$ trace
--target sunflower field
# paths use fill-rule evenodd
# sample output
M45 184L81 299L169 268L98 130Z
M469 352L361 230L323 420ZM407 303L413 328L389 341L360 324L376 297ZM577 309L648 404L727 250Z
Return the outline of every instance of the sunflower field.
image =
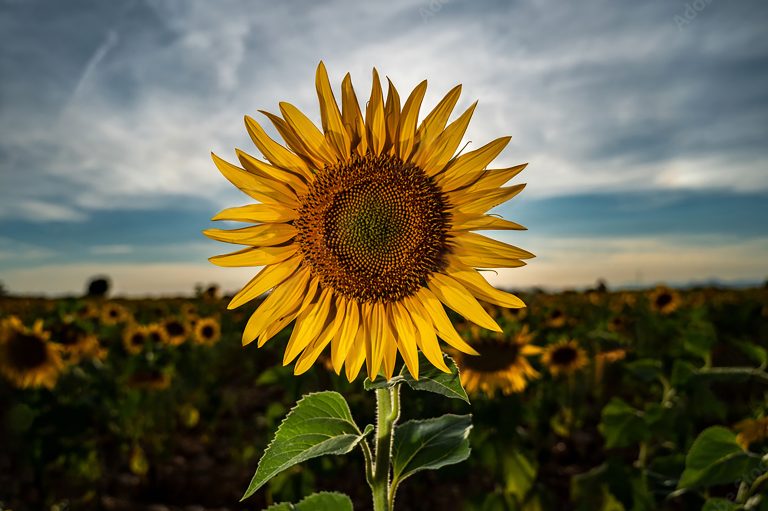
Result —
M472 414L471 455L465 462L412 476L399 490L398 509L535 510L708 510L768 509L768 405L768 289L699 289L680 291L661 287L645 291L610 292L603 285L586 292L521 292L527 309L486 309L504 329L502 333L487 332L452 316L460 334L481 356L451 352L470 400L444 400L405 387L404 418L441 413ZM269 481L264 489L246 501L238 503L273 432L301 394L324 390L341 392L362 424L376 420L361 379L348 382L343 371L338 376L326 354L300 379L280 363L290 326L259 350L252 344L242 348L240 338L249 310L226 312L226 302L213 287L191 299L37 299L5 297L0 304L0 510L186 510L263 509L281 502L295 502L316 490L349 494L355 509L370 509L370 498L361 475L362 455L323 457L291 468Z

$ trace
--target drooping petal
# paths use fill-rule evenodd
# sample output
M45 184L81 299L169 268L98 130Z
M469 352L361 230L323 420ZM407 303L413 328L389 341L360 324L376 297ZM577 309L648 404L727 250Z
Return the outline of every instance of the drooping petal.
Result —
M233 184L242 191L255 199L260 201L278 205L282 204L290 207L294 207L298 205L295 194L289 189L270 179L265 179L238 167L220 158L213 153L211 155L214 163L221 173Z
M346 307L346 301L343 297L337 296L331 298L331 308L322 331L314 341L304 349L296 363L294 370L294 374L299 375L307 371L317 359L320 354L332 340L338 331L344 318L343 313Z
M409 314L400 303L396 302L391 304L391 321L401 354L405 363L414 379L418 379L419 375L419 370L417 344L417 332Z
M473 295L460 283L456 279L440 273L434 273L428 283L429 289L446 305L469 320L484 328L499 332L503 331L496 322L477 301Z
M285 350L283 360L283 365L286 365L293 361L299 353L303 350L321 333L329 314L331 307L333 295L333 291L329 288L325 288L321 292L316 302L311 304L299 315Z
M427 288L421 288L414 296L413 305L423 317L429 317L438 335L449 345L462 352L474 355L478 355L477 351L464 341L456 331L446 313L440 300Z
M354 344L360 324L360 315L359 306L356 300L347 300L346 309L344 312L344 322L333 339L331 347L331 356L334 370L338 375L350 350Z
M416 341L419 348L429 361L429 362L442 371L450 374L450 370L445 363L443 355L430 317L418 304L413 304L414 300L410 297L406 297L403 301L402 313L410 316L417 331Z
M211 219L215 221L222 220L255 223L282 223L291 221L297 219L297 214L295 210L282 206L270 204L252 204L249 205L224 209Z
M481 274L474 269L463 264L455 258L449 258L449 264L445 271L449 276L455 279L459 282L471 293L482 300L500 306L511 308L520 308L525 307L525 303L521 299L514 295L500 290L490 285Z
M293 225L286 223L277 223L273 224L264 224L232 230L214 229L203 230L203 234L212 239L228 243L255 246L272 246L282 244L294 238L297 232Z
M302 257L293 257L278 264L266 266L233 297L227 307L230 310L238 307L256 298L265 292L280 284L290 277L298 267L302 261Z

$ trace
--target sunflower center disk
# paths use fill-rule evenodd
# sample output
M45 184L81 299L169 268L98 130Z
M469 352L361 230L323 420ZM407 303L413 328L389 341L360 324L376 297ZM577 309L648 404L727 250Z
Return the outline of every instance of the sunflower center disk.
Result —
M35 336L24 334L18 334L10 340L8 354L11 364L15 367L29 370L36 368L44 364L47 359L47 350L44 341Z
M520 346L515 343L489 340L475 344L475 347L480 354L480 356L463 357L463 364L469 369L476 372L491 373L510 369L518 363L520 356Z
M361 301L396 301L417 291L432 272L440 270L444 264L449 217L444 197L432 179L415 165L402 162L398 157L384 155L376 157L370 154L363 157L355 156L349 161L324 169L303 199L296 222L298 243L313 272L325 285L346 296Z
M574 361L577 357L577 353L576 350L569 346L565 346L557 349L553 353L551 359L554 364L559 365L567 365Z

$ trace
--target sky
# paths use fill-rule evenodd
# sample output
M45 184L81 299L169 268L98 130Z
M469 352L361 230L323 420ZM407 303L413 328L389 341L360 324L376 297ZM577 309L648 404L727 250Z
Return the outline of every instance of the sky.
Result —
M169 0L0 0L0 281L13 293L80 293L90 275L110 275L116 293L129 295L190 293L196 284L218 283L228 292L245 283L255 269L214 268L206 259L229 248L201 236L216 211L249 202L213 167L210 151L232 161L236 147L258 155L243 126L243 115L260 116L258 110L278 111L278 101L290 101L319 123L313 72L322 59L338 94L341 78L349 71L361 98L369 95L372 67L393 80L403 97L424 77L430 81L422 112L427 112L454 84L464 84L457 112L480 100L465 138L471 149L505 134L514 138L493 166L530 163L516 181L529 183L524 192L494 212L528 227L529 231L493 234L538 255L525 267L492 273L488 279L502 287L585 287L603 277L611 287L717 281L731 284L762 283L768 276L768 7L764 0L556 1L390 0L386 2L339 1Z

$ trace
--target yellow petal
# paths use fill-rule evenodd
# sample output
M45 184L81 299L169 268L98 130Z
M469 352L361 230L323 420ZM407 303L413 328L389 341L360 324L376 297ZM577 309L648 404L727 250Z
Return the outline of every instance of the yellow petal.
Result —
M301 257L293 257L283 262L273 265L266 266L234 296L228 305L228 309L234 309L245 303L256 298L262 294L285 281L298 267L302 259Z
M358 303L354 300L348 300L344 314L344 322L334 338L332 342L331 354L334 371L339 374L342 366L348 354L354 343L360 324L360 313Z
M414 379L418 379L419 375L418 353L417 346L417 332L409 314L400 303L395 302L391 304L391 319L394 335L398 342L399 349L405 363L410 373Z
M446 95L430 113L424 119L417 130L416 137L417 150L423 147L429 147L436 138L444 129L452 111L459 97L461 90L461 85L458 85L446 94Z
M392 378L396 364L398 348L399 343L395 339L392 328L391 319L390 304L384 304L383 309L383 329L385 341L382 346L383 350L383 359L382 364L385 377L388 382Z
M457 231L482 230L526 230L527 228L517 223L494 216L482 214L469 214L458 211L454 211L451 216L452 230Z
M438 335L449 345L462 352L474 355L480 354L462 339L451 323L439 299L427 288L421 288L414 296L413 303L415 307L423 309L423 313L419 311L423 317L429 317Z
M347 130L350 136L351 143L351 147L355 149L360 156L364 156L367 152L368 148L365 124L360 107L348 72L342 83L342 119Z
M302 139L300 134L295 131L283 118L264 110L259 110L259 112L266 116L272 123L291 151L304 160L313 168L321 168L325 165L324 161L311 151L307 147Z
M402 312L411 318L416 329L416 342L418 346L432 365L444 372L450 373L450 370L445 363L442 350L439 345L435 331L432 325L431 319L426 311L414 300L410 297L406 297L403 301Z
M525 307L525 303L521 299L514 295L497 289L488 283L482 275L474 269L461 263L453 257L448 257L449 265L445 271L451 277L455 279L459 282L471 293L482 300L493 304L509 308L520 308Z
M387 135L387 148L394 148L398 135L397 133L399 125L400 107L400 98L398 92L389 78L387 78L388 84L388 90L387 97L384 109L385 115L385 120Z
M345 361L345 370L348 381L351 382L356 378L359 373L364 361L366 360L366 354L365 343L370 334L369 330L363 327L361 322L361 327L358 331L353 347L349 352L346 360Z
M245 206L228 208L220 212L211 219L215 221L222 220L256 223L282 223L291 221L298 218L297 212L286 207L272 204L251 204Z
M258 148L264 156L274 165L289 170L305 177L310 180L314 179L311 171L304 160L283 146L279 144L269 137L260 125L252 118L246 115L245 120L247 131Z
M325 66L321 60L318 66L316 73L316 86L320 107L322 125L327 139L336 152L338 156L345 160L350 157L350 138L344 126L341 113L332 91Z
M492 190L466 191L452 192L448 193L449 200L452 205L462 212L467 213L484 213L496 206L505 202L514 197L522 191L526 184L515 185L515 186L500 188Z
M373 80L371 94L366 111L365 120L368 136L368 145L373 151L375 155L380 155L386 143L386 129L383 94L378 74L374 67L373 74Z
M433 273L428 283L428 287L441 301L452 309L466 318L484 328L499 332L503 331L498 325L466 288L455 279L446 275L439 273Z
M514 246L508 244L473 232L458 232L454 234L454 248L453 253L458 256L471 256L482 257L486 255L491 259L526 259L536 257L532 253ZM468 266L478 266L465 263ZM487 266L478 265L482 267L489 267Z
M453 190L472 183L477 180L486 168L503 150L508 144L512 137L501 137L477 149L457 157L446 169L444 173L437 178L440 185L447 191Z
M330 165L334 164L338 159L337 155L332 150L327 143L324 135L299 109L287 102L280 102L279 107L286 121L300 139L306 149L312 154L315 159Z
M310 273L307 267L303 267L287 279L271 293L265 299L251 316L244 329L242 337L243 345L247 345L260 335L263 330L283 313L293 307L296 302L304 299Z
M287 365L319 335L324 327L330 310L333 296L333 292L330 288L326 288L321 291L320 296L314 304L310 304L298 317L295 325L286 347L283 359L283 365Z
M415 163L425 170L427 174L433 176L441 172L448 163L453 157L465 133L478 102L474 102L459 118L454 121L441 133L438 136L433 143L428 146L421 146L415 155L413 159ZM437 181L440 182L439 176Z
M373 381L379 373L384 354L384 346L387 341L386 337L385 325L386 317L383 304L375 303L370 306L370 338L367 345L366 361L368 365L368 375Z
M203 230L203 234L212 239L224 242L244 245L257 246L270 246L282 244L290 240L295 237L297 231L293 225L285 223L278 223L274 224L264 224L232 230L214 229Z
M278 263L287 259L297 252L298 247L295 243L272 247L252 247L231 253L209 258L210 262L218 266L225 267L236 267L261 266Z
M282 204L294 207L298 205L295 194L290 191L289 189L270 179L263 179L258 176L228 162L211 153L212 158L216 166L222 174L226 178L239 189L259 201L277 204Z
M292 306L286 309L279 315L277 320L267 326L257 338L258 347L263 346L266 342L284 329L301 313L305 310L309 303L313 301L316 296L319 285L319 280L315 278L310 279L303 296L295 299Z
M294 371L296 375L302 374L308 370L331 341L339 330L343 319L343 313L346 307L346 299L340 296L331 298L332 305L325 327L318 337L304 350L297 361Z
M420 109L427 87L427 81L424 80L411 92L404 105L401 113L398 134L398 144L397 153L400 158L405 161L409 160L415 143L416 126Z
M468 185L467 188L470 191L489 190L502 187L527 167L527 163L503 169L487 169L476 176L476 180Z
M305 179L302 175L281 168L262 161L248 154L241 150L236 149L237 156L244 169L264 179L270 179L270 185L278 191L284 194L299 195L305 194L308 190Z

